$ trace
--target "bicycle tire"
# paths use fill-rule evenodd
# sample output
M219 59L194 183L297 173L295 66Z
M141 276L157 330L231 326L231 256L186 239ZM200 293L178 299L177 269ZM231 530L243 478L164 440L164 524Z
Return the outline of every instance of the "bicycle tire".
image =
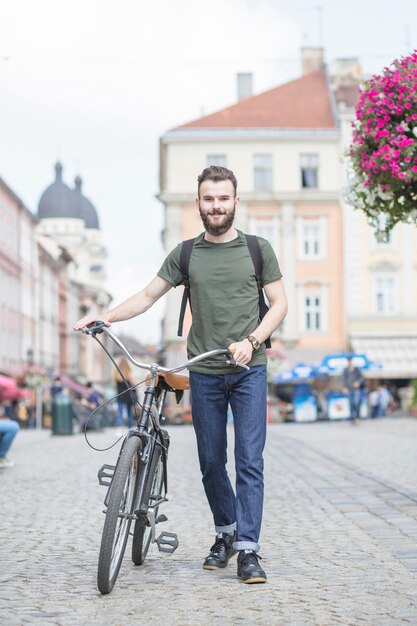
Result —
M163 488L164 470L161 447L155 444L151 465L142 498L140 500L139 509L145 502L147 506L151 505L154 500L161 497ZM150 546L152 535L152 531L151 527L143 517L136 519L134 527L132 546L132 560L135 565L143 565ZM156 507L154 513L156 519L159 507Z
M97 583L99 591L103 594L109 593L113 588L117 578L123 558L129 534L132 518L139 465L139 455L142 449L142 442L138 436L132 436L126 441L117 464L110 488L106 516L103 528L98 564Z

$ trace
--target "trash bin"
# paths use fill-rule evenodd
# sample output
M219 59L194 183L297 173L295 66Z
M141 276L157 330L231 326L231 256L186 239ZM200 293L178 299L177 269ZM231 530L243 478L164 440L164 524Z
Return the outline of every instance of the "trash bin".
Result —
M57 435L73 435L73 412L71 400L65 395L60 394L55 396L52 403L52 434Z

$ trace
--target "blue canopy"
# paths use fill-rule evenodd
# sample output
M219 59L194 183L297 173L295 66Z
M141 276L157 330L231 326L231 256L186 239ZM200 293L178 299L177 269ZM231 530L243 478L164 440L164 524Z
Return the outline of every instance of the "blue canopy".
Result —
M381 364L374 361L369 360L365 354L344 353L327 355L319 365L313 366L308 365L302 362L298 363L290 370L278 374L272 381L277 384L306 382L304 381L320 378L324 378L332 374L334 375L339 374L344 370L348 363L348 359L352 359L354 365L360 369L368 371L382 368Z
M328 376L329 372L326 366L311 366L301 362L295 365L292 369L278 374L273 380L274 383L278 384L298 382L304 382L307 380Z
M342 372L347 365L348 359L352 359L353 365L362 370L382 369L382 365L374 361L369 360L365 354L345 353L341 353L339 354L331 354L324 357L321 364L328 368L329 372L334 373Z

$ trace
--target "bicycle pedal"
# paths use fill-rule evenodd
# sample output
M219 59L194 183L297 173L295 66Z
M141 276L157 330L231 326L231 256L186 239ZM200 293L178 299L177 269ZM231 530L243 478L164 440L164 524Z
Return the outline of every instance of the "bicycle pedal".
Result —
M158 523L167 521L169 519L163 514L162 514L158 516L155 521L155 524L159 524Z
M100 469L97 474L98 480L100 485L106 486L110 486L114 473L115 467L114 465L110 465L104 464Z
M177 548L179 544L178 538L176 534L167 532L162 532L159 536L155 541L157 543L159 551L167 553L173 553Z

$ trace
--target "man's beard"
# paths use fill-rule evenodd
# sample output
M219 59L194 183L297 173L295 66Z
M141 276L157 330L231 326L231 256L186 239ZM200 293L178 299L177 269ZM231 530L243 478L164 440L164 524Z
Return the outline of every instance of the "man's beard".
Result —
M221 235L227 232L233 224L235 216L235 204L233 210L229 213L219 209L213 209L208 213L204 213L201 209L199 206L200 215L205 229L209 234L216 236ZM209 220L209 215L224 215L225 217L224 221L219 224L212 224Z

